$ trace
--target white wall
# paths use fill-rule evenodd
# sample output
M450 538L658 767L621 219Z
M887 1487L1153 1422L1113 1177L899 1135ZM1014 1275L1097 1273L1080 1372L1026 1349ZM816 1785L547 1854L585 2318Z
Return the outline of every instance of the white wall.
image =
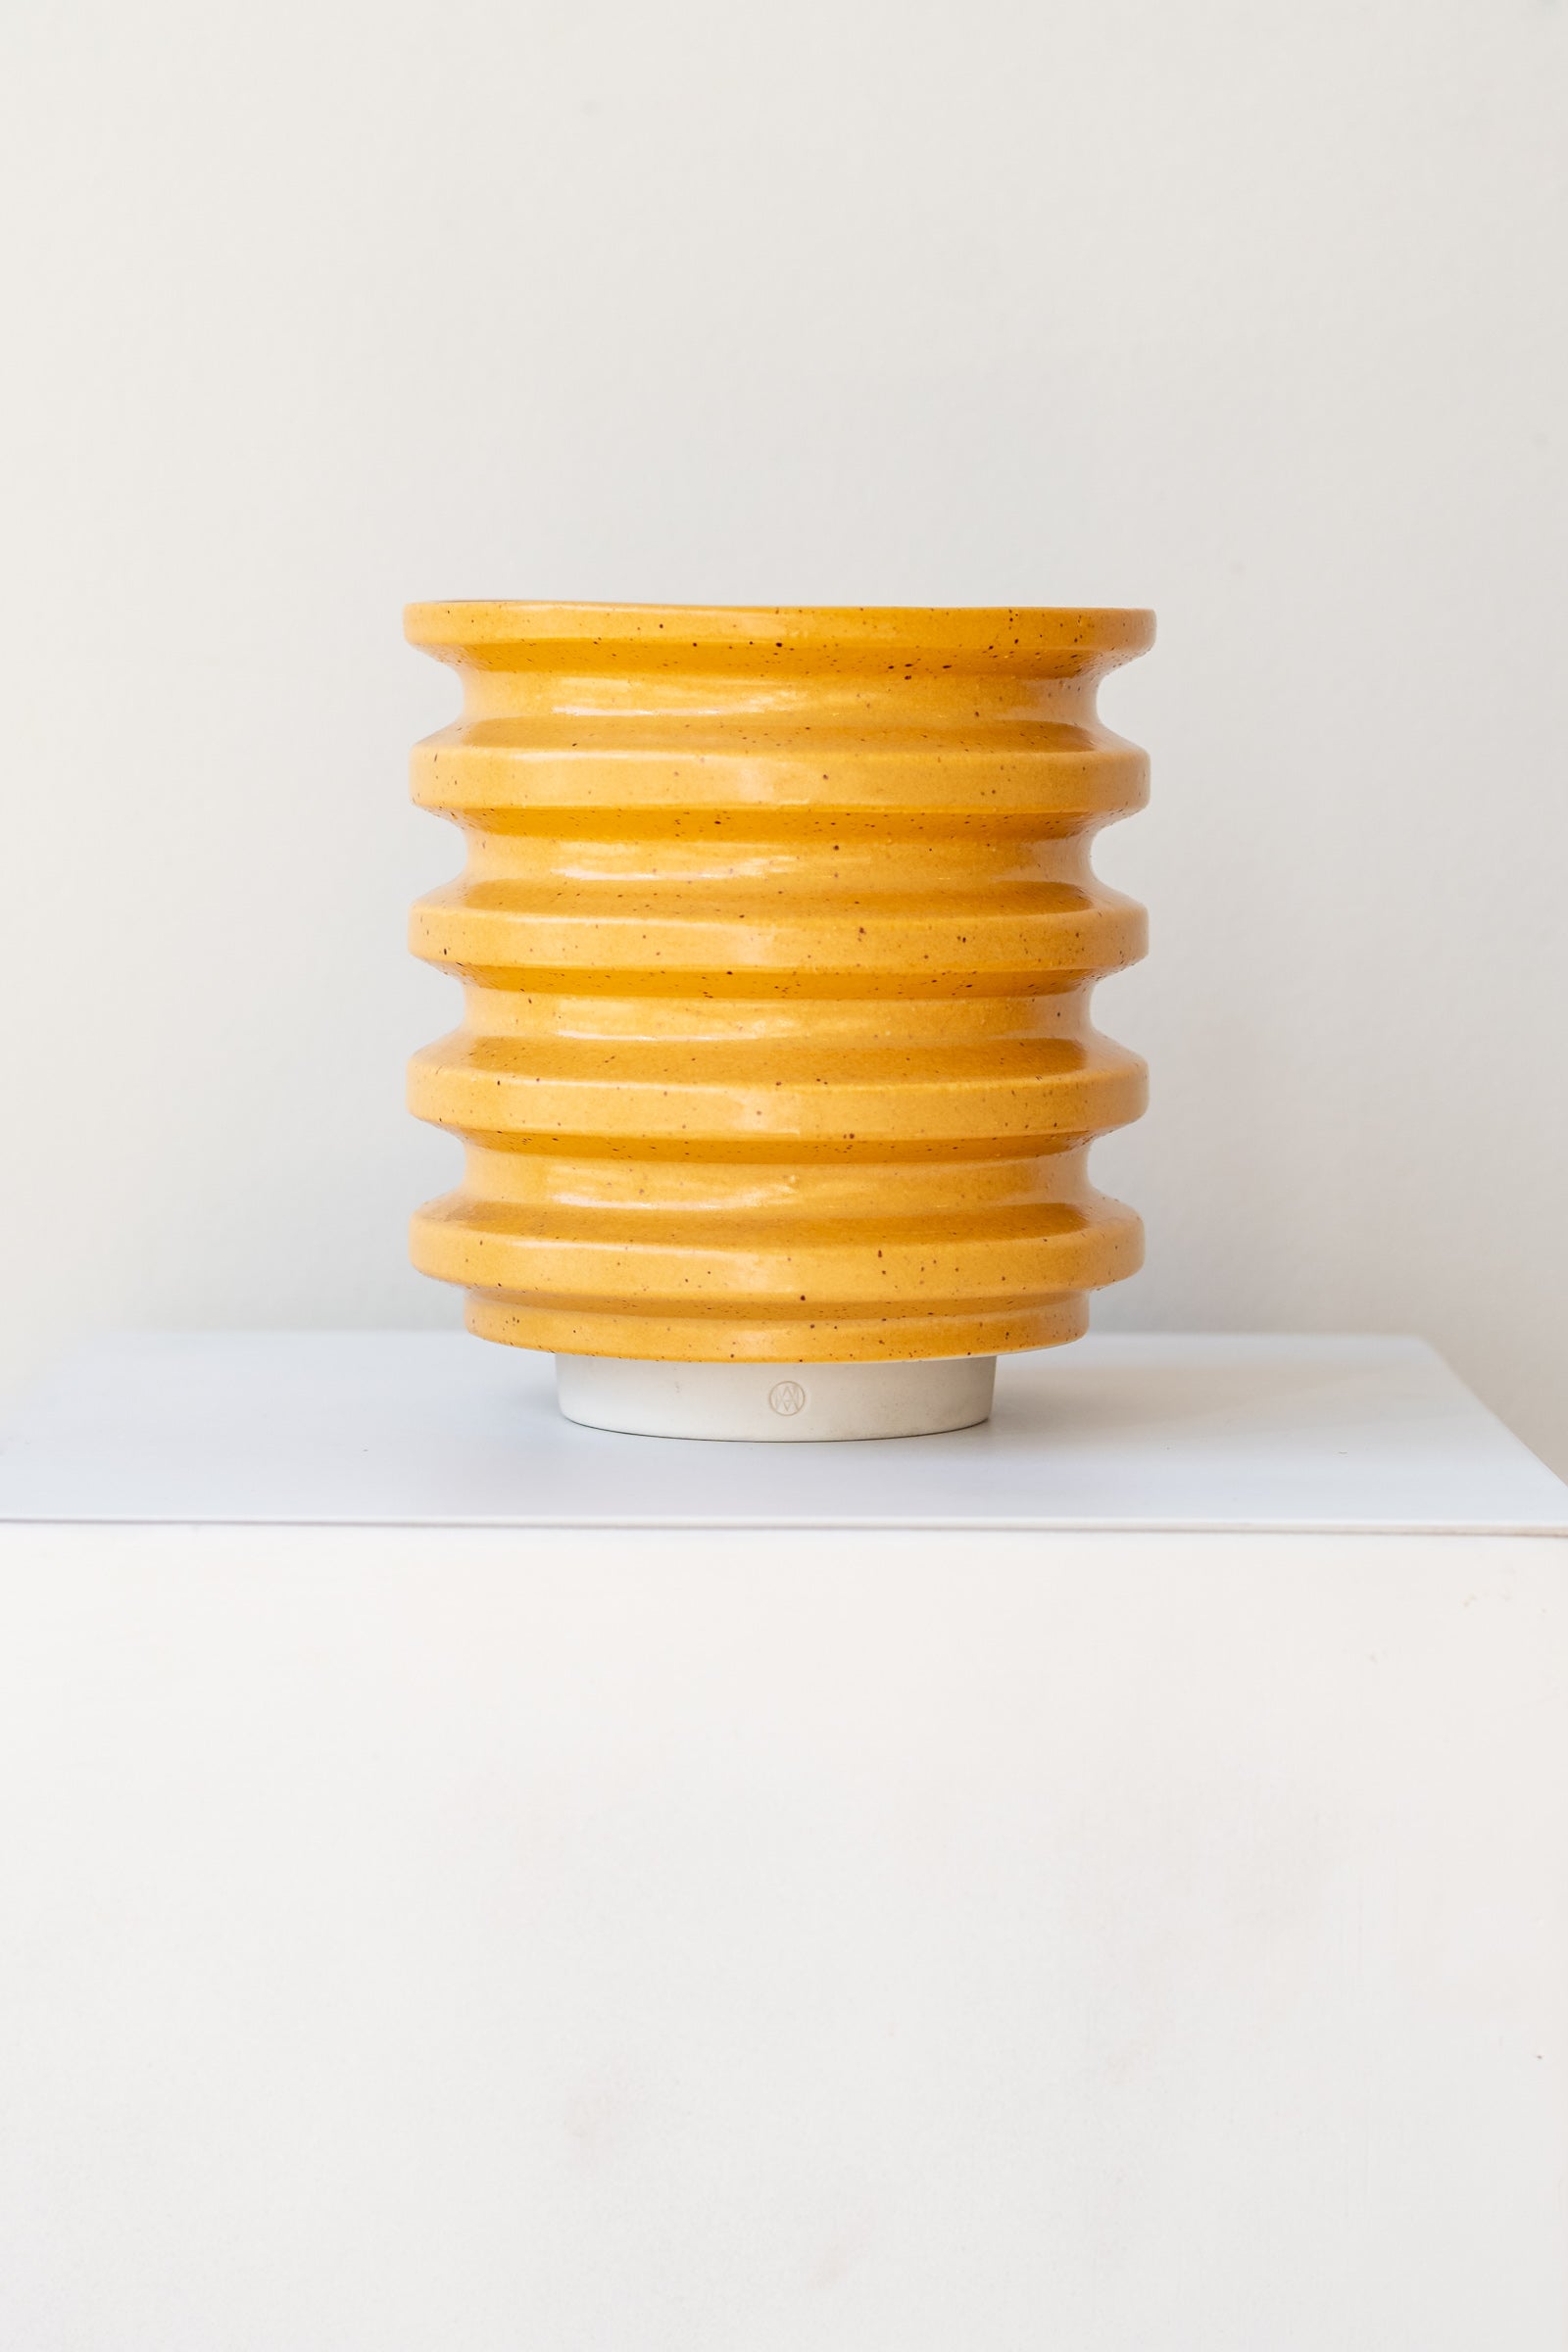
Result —
M405 749L452 708L451 682L400 643L404 599L484 594L721 601L1153 603L1160 648L1110 688L1109 714L1155 755L1155 806L1103 844L1102 869L1152 905L1152 961L1102 993L1103 1023L1152 1058L1155 1107L1100 1164L1149 1219L1149 1270L1100 1305L1104 1324L1421 1331L1558 1465L1568 1464L1568 973L1562 665L1568 5L1556 0L317 0L244 9L198 0L12 0L3 214L12 251L0 444L12 482L3 549L7 648L0 1312L11 1380L93 1325L454 1321L458 1302L404 1268L405 1211L446 1180L453 1150L401 1109L404 1054L450 1022L446 986L404 955L405 902L453 866L449 836L404 804Z

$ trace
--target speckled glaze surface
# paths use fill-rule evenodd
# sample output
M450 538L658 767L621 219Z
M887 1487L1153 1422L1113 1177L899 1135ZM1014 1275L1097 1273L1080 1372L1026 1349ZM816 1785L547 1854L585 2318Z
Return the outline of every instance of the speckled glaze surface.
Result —
M412 1064L412 1108L466 1139L466 1180L414 1219L415 1264L466 1288L468 1327L493 1340L570 1354L799 1363L989 1354L1069 1341L1087 1327L1087 1293L1136 1270L1143 1249L1138 1218L1089 1185L1088 1140L1140 1114L1144 1066L1089 1025L1093 979L1143 955L1143 911L1091 875L1092 833L1145 802L1147 760L1096 720L1097 678L1152 642L1152 616L1140 611L721 609L460 603L410 608L408 638L461 673L465 713L415 752L414 797L463 827L466 869L414 910L413 949L465 983L465 1023Z

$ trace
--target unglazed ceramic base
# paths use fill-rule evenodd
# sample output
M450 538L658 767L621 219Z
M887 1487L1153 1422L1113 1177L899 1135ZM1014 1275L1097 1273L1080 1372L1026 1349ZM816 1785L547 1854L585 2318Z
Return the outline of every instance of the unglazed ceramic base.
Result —
M786 1442L863 1440L934 1434L983 1423L992 1411L996 1356L864 1363L769 1363L662 1362L646 1359L560 1354L556 1357L560 1410L575 1422L621 1433L695 1439Z

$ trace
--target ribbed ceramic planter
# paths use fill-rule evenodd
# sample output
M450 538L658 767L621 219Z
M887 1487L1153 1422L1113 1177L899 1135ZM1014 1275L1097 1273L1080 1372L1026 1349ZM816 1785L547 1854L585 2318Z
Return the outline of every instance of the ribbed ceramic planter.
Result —
M409 638L461 672L465 714L415 753L415 798L464 828L466 869L415 909L414 950L466 983L465 1025L414 1061L412 1107L466 1141L466 1182L415 1218L414 1262L467 1289L470 1330L574 1360L562 1398L574 1417L697 1435L853 1435L957 1425L990 1409L983 1358L1070 1340L1087 1326L1087 1293L1137 1268L1139 1220L1089 1186L1087 1143L1143 1109L1144 1066L1089 1026L1092 981L1144 953L1143 912L1090 874L1091 834L1146 799L1146 759L1096 722L1097 677L1151 644L1152 616L1136 611L727 610L466 603L411 608ZM881 1385L848 1367L897 1367Z

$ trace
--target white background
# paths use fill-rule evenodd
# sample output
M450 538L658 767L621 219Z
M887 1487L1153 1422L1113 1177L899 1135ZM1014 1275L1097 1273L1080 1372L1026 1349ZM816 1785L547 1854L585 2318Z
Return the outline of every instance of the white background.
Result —
M459 1301L405 1270L405 1212L448 1181L455 1150L403 1113L400 1064L456 1007L403 951L405 903L456 863L454 840L405 805L406 747L450 714L452 683L400 643L406 598L494 595L731 601L1153 604L1160 646L1108 690L1107 714L1155 755L1154 806L1102 844L1101 869L1152 906L1152 960L1101 994L1103 1024L1152 1059L1154 1108L1098 1163L1149 1221L1149 1270L1098 1305L1102 1326L1418 1331L1558 1466L1568 1466L1564 472L1568 5L1557 0L572 0L570 5L11 0L0 207L10 247L0 438L8 480L0 1225L6 1381L99 1325L452 1323Z

